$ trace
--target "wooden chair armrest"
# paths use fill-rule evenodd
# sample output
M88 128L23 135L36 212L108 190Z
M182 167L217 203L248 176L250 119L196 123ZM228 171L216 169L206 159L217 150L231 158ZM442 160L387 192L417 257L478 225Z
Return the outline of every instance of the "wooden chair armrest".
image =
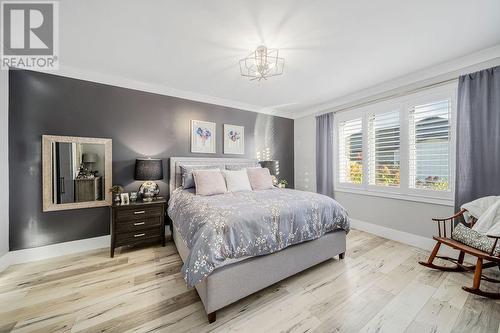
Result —
M442 218L432 218L433 221L438 222L450 220L452 220L461 216L463 216L463 215L466 211L464 208L457 213L450 217Z
M457 213L452 216L445 218L432 218L433 221L437 222L438 232L438 236L441 237L447 237L447 222L449 221L450 223L448 227L449 231L449 234L450 238L455 226L454 220L462 216L466 211L464 208ZM467 223L468 227L472 227L474 225L472 224Z

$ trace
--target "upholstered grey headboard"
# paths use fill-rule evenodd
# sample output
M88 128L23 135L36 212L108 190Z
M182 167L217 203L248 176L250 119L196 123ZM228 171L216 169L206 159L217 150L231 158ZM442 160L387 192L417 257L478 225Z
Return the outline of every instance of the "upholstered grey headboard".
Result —
M258 163L259 159L235 158L216 158L194 157L170 157L170 176L169 183L170 195L177 188L181 186L182 182L181 175L180 165L218 165L239 164Z

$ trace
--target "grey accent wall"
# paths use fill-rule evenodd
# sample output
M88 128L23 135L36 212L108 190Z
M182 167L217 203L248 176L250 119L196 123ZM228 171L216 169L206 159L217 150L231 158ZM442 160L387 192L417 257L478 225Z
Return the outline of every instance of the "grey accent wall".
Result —
M168 175L168 158L172 156L237 157L269 157L280 161L280 173L293 187L294 173L294 120L176 98L42 73L14 70L9 73L9 159L10 181L9 191L10 219L10 250L15 250L105 235L109 233L109 208L85 209L42 213L41 165L41 136L45 134L111 138L113 142L113 182L124 186L127 191L136 191L141 183L133 180L135 158L140 157L164 158L164 174ZM217 122L217 154L190 154L190 123L192 119ZM222 129L224 123L245 126L245 155L223 155ZM162 195L168 195L168 178L159 183Z
M8 215L9 201L8 186L9 182L8 161L8 74L5 70L0 70L0 189L2 189L0 192L0 271L3 269L1 257L9 251L9 213Z

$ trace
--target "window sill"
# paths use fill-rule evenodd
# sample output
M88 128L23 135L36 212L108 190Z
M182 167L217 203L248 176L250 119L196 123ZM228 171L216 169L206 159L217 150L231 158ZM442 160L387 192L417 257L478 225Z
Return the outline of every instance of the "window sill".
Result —
M362 195L369 196L373 196L386 198L416 202L427 203L446 206L454 206L454 200L445 198L438 198L425 196L394 193L378 191L351 188L339 187L338 186L333 190L336 192L341 192Z

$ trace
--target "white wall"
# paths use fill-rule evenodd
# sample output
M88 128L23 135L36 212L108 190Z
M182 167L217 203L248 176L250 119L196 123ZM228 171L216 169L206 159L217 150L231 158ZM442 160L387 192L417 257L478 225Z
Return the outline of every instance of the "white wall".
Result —
M436 233L436 227L430 218L449 216L453 213L453 207L440 205L364 195L335 191L335 199L346 208L351 218L383 227L397 230L412 234L429 238ZM295 188L300 190L315 191L316 187L315 181L316 177L315 166L315 143L316 133L314 116L307 116L295 120Z
M294 120L294 168L295 172L294 179L295 188L308 191L316 192L316 175L315 162L316 138L315 134L316 124L314 115Z
M9 251L9 215L8 211L9 207L8 174L8 72L4 70L0 70L0 257Z

